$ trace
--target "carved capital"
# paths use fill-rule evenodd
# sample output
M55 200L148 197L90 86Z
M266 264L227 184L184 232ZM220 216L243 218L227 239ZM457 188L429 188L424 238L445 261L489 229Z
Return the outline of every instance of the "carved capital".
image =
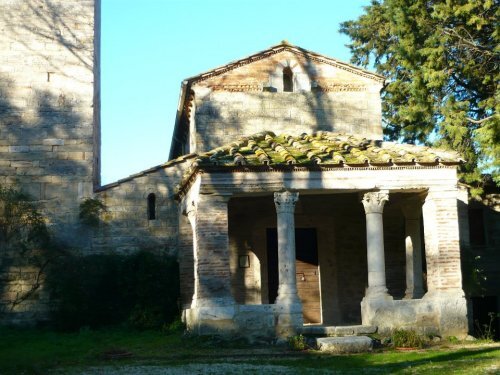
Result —
M389 200L389 195L388 191L381 191L377 192L369 192L364 194L362 201L366 214L374 213L378 213L382 214L385 203Z
M295 208L295 204L298 200L299 193L297 192L283 191L285 192L274 192L274 200L276 208L277 213L293 213Z

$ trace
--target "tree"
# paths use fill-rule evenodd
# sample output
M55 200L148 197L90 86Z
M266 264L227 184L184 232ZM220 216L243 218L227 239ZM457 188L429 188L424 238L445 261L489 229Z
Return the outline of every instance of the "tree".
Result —
M498 21L500 13L498 0L372 0L371 5L365 7L365 13L356 20L342 23L339 31L348 35L352 41L348 46L352 53L351 62L366 67L373 63L378 73L388 78L382 93L383 103L384 131L387 138L412 143L422 143L455 149L461 153L467 161L461 171L463 180L469 183L480 182L482 173L491 173L500 186L500 130L499 101L500 29Z

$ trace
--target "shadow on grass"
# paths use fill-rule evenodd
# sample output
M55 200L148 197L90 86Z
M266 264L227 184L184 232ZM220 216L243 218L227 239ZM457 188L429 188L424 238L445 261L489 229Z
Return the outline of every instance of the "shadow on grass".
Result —
M383 371L394 371L406 368L411 368L414 370L431 365L437 367L441 367L445 363L450 372L460 369L465 369L471 365L471 361L482 361L497 358L500 362L500 346L479 348L445 349L420 351L408 353L390 352L368 353L353 355L334 355L319 353L308 353L305 358L296 361L292 366L297 367L325 369L331 368L348 370L352 370L356 369L361 370L369 368L372 372Z
M365 353L356 355L333 355L316 352L293 352L285 347L263 345L259 346L245 344L241 342L222 342L196 337L187 338L180 332L139 331L118 327L92 331L84 329L74 333L60 333L48 330L0 328L0 374L44 374L50 369L72 369L76 371L95 366L130 366L149 365L160 366L166 369L170 367L195 363L201 364L220 363L244 363L282 365L298 371L307 373L318 370L333 370L337 373L393 373L409 368L420 373L438 370L452 373L456 372L467 373L470 366L474 373L481 373L500 362L500 345L459 349L444 349L420 351L408 353L392 352ZM118 360L105 360L104 353L117 351L130 352L132 357Z

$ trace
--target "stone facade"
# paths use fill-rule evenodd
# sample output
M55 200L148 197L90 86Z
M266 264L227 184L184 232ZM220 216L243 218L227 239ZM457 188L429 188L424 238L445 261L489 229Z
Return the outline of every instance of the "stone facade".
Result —
M178 242L179 220L178 206L174 198L175 190L183 175L190 160L186 159L180 159L150 169L133 176L99 188L94 195L106 205L106 211L103 216L103 222L98 229L90 232L88 238L88 251L95 253L114 251L122 253L130 253L143 249L158 250L175 255L177 251ZM148 207L148 199L154 195L154 219L150 214Z
M414 328L426 333L464 336L467 331L467 313L460 272L460 258L452 253L458 250L458 237L456 172L454 167L420 169L343 169L326 172L293 172L293 177L285 172L258 173L242 172L200 174L183 200L183 211L203 196L204 202L230 196L228 214L233 223L217 233L225 232L229 242L230 259L215 257L194 264L195 272L204 273L216 268L222 258L231 273L218 274L226 280L224 305L219 305L216 298L210 300L216 312L219 307L224 312L214 318L193 303L187 311L186 318L189 327L200 333L242 332L237 324L242 305L255 320L274 321L277 336L291 334L302 325L292 317L304 312L301 304L290 297L279 299L280 290L294 290L281 284L286 278L281 276L276 303L270 304L266 261L265 229L278 225L279 210L273 214L272 191L302 191L300 211L295 214L296 226L315 226L318 230L320 287L321 287L322 324L360 324L378 327L379 332L387 332L396 327ZM421 208L425 234L425 255L427 271L426 294L422 297L404 298L407 287L404 225L394 234L395 227L383 228L384 202L394 200L387 221L405 223L404 208L425 196L425 202ZM380 215L372 226L363 227L363 215ZM239 267L240 255L249 255L250 263L248 269ZM384 259L392 266L386 278ZM368 191L376 189L374 193L347 193L354 190ZM349 244L349 227L354 227ZM362 232L367 233L366 242L362 241ZM361 197L365 203L365 213L361 207ZM286 236L278 231L278 240ZM290 240L284 240L286 246L292 246ZM446 243L441 245L440 238L446 238ZM205 287L212 285L212 281L206 281ZM228 283L232 287L229 295L227 291ZM440 219L454 216L455 220ZM298 274L295 283L301 283ZM286 225L288 231L295 226ZM193 227L194 234L200 227ZM341 264L344 251L346 257Z
M203 152L221 146L229 140L267 130L274 130L277 134L288 132L295 134L322 130L364 135L370 139L382 139L380 90L383 84L383 77L300 48L284 43L212 71L188 79L184 83L172 146L171 157L176 157L188 152ZM292 75L290 92L284 90L283 70L289 68Z
M4 187L13 186L27 192L37 202L48 221L49 228L58 242L71 246L85 246L86 240L78 220L79 204L83 198L92 196L94 187L99 185L100 168L99 91L99 46L100 18L99 1L89 0L9 0L0 2L0 185ZM27 291L36 280L39 270L23 266L13 258L5 259L6 254L1 254L4 271L0 302L0 312L8 311L9 321L23 322L41 319L46 315L47 297L42 288L32 299L15 305L10 304L16 296Z
M78 218L78 207L81 198L92 196L94 186L99 186L100 171L99 88L99 2L74 0L64 1L9 0L0 3L0 48L1 54L0 77L0 184L20 187L41 203L54 231L61 240L74 242L73 228Z
M383 77L286 43L281 44L209 72L187 79L183 85L169 162L105 186L100 186L99 61L99 0L7 0L0 5L0 52L0 185L15 186L31 194L40 205L57 242L87 254L114 251L129 253L145 248L179 255L183 316L190 331L200 334L240 335L255 340L283 339L302 330L303 323L330 325L363 324L385 332L396 327L414 328L427 333L462 336L467 333L467 308L462 288L461 247L483 252L486 260L497 243L498 227L488 224L482 245L468 240L470 232L478 232L468 225L467 194L457 187L456 165L460 162L449 154L415 147L383 144L382 137L380 98ZM9 269L3 276L2 309L37 276L37 269L19 267ZM42 318L49 298L42 289L36 298L1 316L4 321L27 321ZM87 228L78 221L79 205L87 197L101 198L107 209L97 230ZM487 223L498 223L497 196L489 195L483 217ZM315 245L317 254L311 258L311 248L302 249L301 229ZM497 275L495 263L485 261L481 266ZM283 135L251 137L256 133L270 130ZM494 277L487 289L499 295Z

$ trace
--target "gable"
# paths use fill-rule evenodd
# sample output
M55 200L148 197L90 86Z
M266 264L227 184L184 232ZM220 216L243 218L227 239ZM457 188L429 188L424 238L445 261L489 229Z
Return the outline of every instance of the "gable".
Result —
M290 131L294 133L322 131L329 131L363 135L371 139L382 139L380 91L384 81L383 77L348 64L284 43L269 49L190 78L183 82L183 89L175 127L170 159L189 152L202 152L223 145L227 138L253 134L257 132L271 130L282 133Z
M344 85L359 86L381 86L384 81L384 77L334 59L308 51L304 49L286 44L281 44L269 49L225 65L202 74L187 79L193 85L208 87L215 89L227 89L231 91L246 91L259 90L263 87L272 87L275 79L281 79L283 69L289 67L298 78L298 83L305 83L308 79L314 87L318 87L326 91L342 91L342 84L345 91L348 87ZM311 89L303 84L300 89Z

